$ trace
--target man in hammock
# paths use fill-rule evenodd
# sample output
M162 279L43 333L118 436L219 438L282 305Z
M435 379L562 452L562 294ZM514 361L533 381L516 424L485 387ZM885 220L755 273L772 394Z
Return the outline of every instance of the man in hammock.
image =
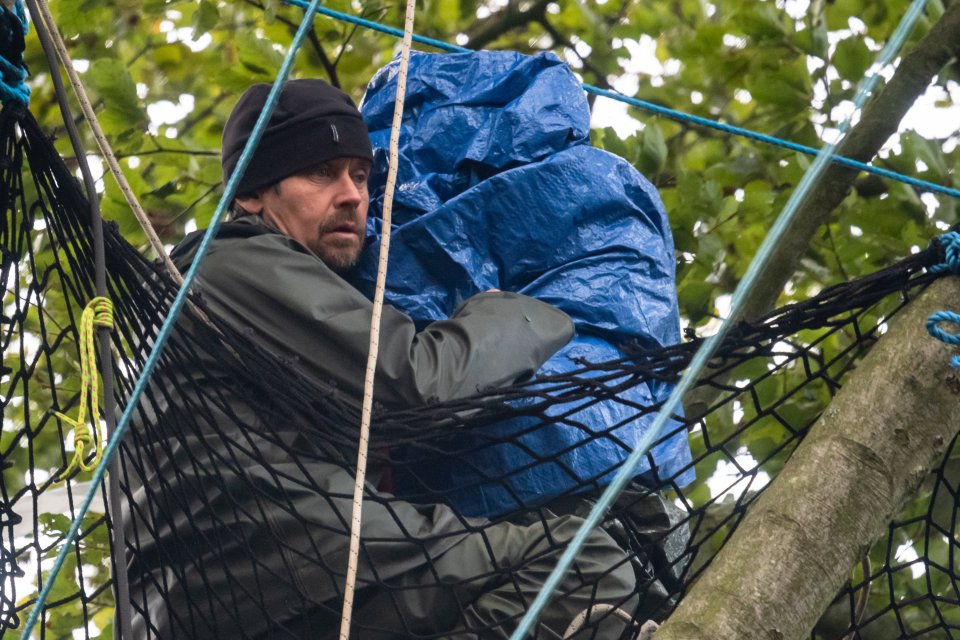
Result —
M351 446L335 433L355 433L355 425L333 424L323 415L303 415L278 397L259 398L261 409L247 397L254 393L216 373L217 362L204 362L205 375L193 374L181 397L153 398L159 436L144 435L142 503L161 503L164 509L141 508L135 499L128 525L140 548L129 569L137 625L144 637L267 637L324 638L336 632L347 557L354 461L337 453ZM197 289L216 322L282 362L291 378L290 388L334 383L351 404L360 404L372 304L339 275L359 257L363 242L372 151L365 124L349 97L319 80L291 80L240 183L232 220L222 226L200 270ZM366 486L353 636L360 638L507 638L583 519L546 515L528 525L463 518L445 505L413 505L376 490L379 479L375 469ZM383 311L374 398L387 408L409 408L469 396L480 390L529 376L573 335L569 317L549 305L519 294L490 291L471 297L450 317L417 331L411 319L387 305ZM629 627L619 614L630 617L638 602L629 557L605 531L595 531L536 628L536 638L619 638ZM223 168L229 179L270 89L260 84L247 91L230 116L223 135ZM173 254L181 269L189 267L200 241L200 233L186 237ZM187 387L216 402L187 400ZM186 426L200 419L210 425L192 431ZM319 412L338 413L319 402Z

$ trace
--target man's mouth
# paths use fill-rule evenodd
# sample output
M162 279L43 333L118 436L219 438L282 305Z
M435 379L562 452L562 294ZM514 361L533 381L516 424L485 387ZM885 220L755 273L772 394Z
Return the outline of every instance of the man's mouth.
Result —
M345 241L349 239L352 241L359 238L359 229L354 221L344 221L336 222L322 230L322 234L332 239Z

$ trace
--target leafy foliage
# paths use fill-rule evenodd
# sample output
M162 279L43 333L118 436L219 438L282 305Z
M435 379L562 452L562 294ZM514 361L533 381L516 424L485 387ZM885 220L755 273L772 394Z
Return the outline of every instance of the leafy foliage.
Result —
M568 61L585 82L617 89L655 103L817 147L823 134L837 127L859 82L909 4L906 0L765 1L717 0L598 1L426 0L418 5L416 29L424 35L473 47L508 48L528 52L550 50ZM55 17L131 184L165 242L175 243L189 227L206 225L220 192L219 141L223 123L240 92L254 82L271 82L303 12L275 0L119 0L108 4L89 0L66 0L52 4ZM677 286L684 323L707 332L810 160L790 152L632 110L636 131L625 136L603 125L594 130L594 143L628 159L658 186L671 217L678 256ZM920 247L959 218L956 200L920 194L911 187L863 176L804 254L801 266L784 288L781 304L808 297L828 286L875 270ZM395 54L395 39L318 16L309 42L298 58L295 76L322 76L360 99L369 76ZM951 185L960 167L960 130L901 133L876 161L880 166ZM27 54L33 92L32 110L49 131L62 134L63 128L38 42L30 37ZM331 0L325 6L399 27L403 20L399 2ZM105 217L118 221L128 240L145 246L145 240L111 177L106 176L102 204ZM731 447L763 461L790 436L779 424L755 429ZM798 395L781 408L784 421L801 429L831 398ZM960 66L953 62L934 81L944 92L939 107L960 109ZM56 468L61 435L50 429L29 451L38 467ZM14 461L20 474L3 472L9 492L22 488L28 453L24 448ZM934 0L915 39L944 11L942 2ZM757 391L775 397L789 381L773 378ZM50 637L68 637L75 619L64 617ZM908 594L912 577L909 571L893 574L898 587ZM105 544L106 527L89 538L89 554ZM696 504L710 498L708 485L700 484L689 497ZM21 355L4 343L4 364L15 367ZM838 350L855 337L836 335L824 349ZM62 297L53 288L45 292L46 304L55 309ZM109 637L109 614L96 613L103 637ZM883 543L871 552L875 567L890 550ZM14 432L4 426L0 450L7 450ZM930 579L949 589L947 576L932 571ZM73 153L60 134L57 147L68 159ZM28 402L48 407L53 399L40 394ZM717 422L751 419L717 412ZM61 532L64 524L53 516L44 525ZM934 540L931 558L949 547ZM84 561L102 567L103 554ZM702 468L697 476L710 477L717 469ZM763 371L741 371L737 376L755 377ZM62 584L63 596L78 586ZM610 107L592 98L595 110ZM704 446L693 433L693 448ZM768 461L772 472L782 459ZM87 149L97 148L88 133Z

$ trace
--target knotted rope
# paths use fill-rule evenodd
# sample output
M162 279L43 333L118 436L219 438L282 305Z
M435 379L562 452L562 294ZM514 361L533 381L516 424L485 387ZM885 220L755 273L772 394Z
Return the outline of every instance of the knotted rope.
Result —
M23 53L25 46L25 36L29 28L28 22L22 0L16 0L12 6L0 2L0 103L14 102L27 106L30 99L30 89L25 82L28 74L23 61Z
M113 305L108 298L98 296L91 299L84 309L81 318L79 339L81 371L80 405L75 419L56 411L55 416L73 426L75 452L69 464L59 476L59 480L64 480L78 468L91 472L99 463L103 454L102 440L97 433L97 422L99 418L99 377L95 368L96 359L95 326L113 329ZM95 451L95 455L88 461L84 459L84 452L89 449ZM93 428L88 425L88 409Z
M945 250L945 262L931 267L930 271L936 273L950 272L954 274L960 275L960 233L954 231L941 235L939 241ZM926 326L931 336L947 344L956 346L960 345L960 333L949 333L937 326L941 323L951 323L960 327L960 313L945 310L933 313L928 318ZM952 366L960 368L960 356L954 355L950 361Z

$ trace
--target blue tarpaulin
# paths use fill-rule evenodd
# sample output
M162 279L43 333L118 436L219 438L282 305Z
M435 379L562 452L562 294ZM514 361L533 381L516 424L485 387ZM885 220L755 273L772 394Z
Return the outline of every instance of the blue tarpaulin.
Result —
M573 318L577 331L573 341L545 364L540 374L559 374L624 356L618 345L630 340L650 349L680 342L673 241L664 209L655 188L626 161L589 145L589 109L581 86L567 66L550 53L531 57L509 52L478 52L461 54L413 54L410 64L395 200L386 301L422 325L448 317L464 299L490 288L519 292L555 305ZM454 436L446 446L457 456L418 470L418 482L445 492L445 497L467 515L495 515L522 506L531 506L589 483L604 484L653 420L653 414L634 419L637 409L628 404L648 405L666 399L672 386L651 380L618 394L626 403L607 400L555 405L549 412L559 421L544 428L536 417L521 417L486 426L483 433ZM361 107L375 150L368 243L354 283L371 296L375 280L379 223L398 66L396 60L374 76ZM657 474L682 486L693 479L686 433L674 425L674 435L652 449ZM652 472L646 459L637 475Z

